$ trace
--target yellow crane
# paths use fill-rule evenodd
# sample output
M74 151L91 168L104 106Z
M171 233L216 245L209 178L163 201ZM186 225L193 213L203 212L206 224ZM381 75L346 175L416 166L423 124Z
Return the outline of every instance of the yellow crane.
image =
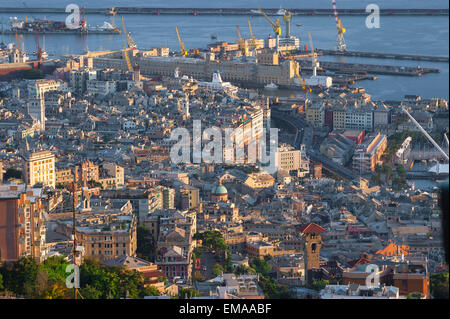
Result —
M239 42L239 48L241 51L242 56L247 56L248 54L248 48L247 48L245 40L242 38L239 27L240 26L236 25L236 29Z
M127 47L131 49L136 49L137 46L136 45L132 37L131 38L131 34L127 33L126 27L125 25L124 18L122 15L122 19L123 33L124 33L127 44Z
M123 49L122 51L127 64L127 67L130 72L133 72L133 70L130 59L128 53L129 48L128 50L125 46L126 45L123 45Z
M253 33L252 30L252 28L251 23L249 18L248 20L249 31L251 38L251 49L254 50L255 50L257 46L256 42L256 38Z
M289 54L288 58L294 63L295 72L294 70L296 76L298 79L303 91L305 92L307 98L307 94L313 91L301 76L300 73L300 67L299 63L295 61L294 57L288 53Z
M277 37L281 35L281 28L279 18L278 20L278 17L274 23L267 14L260 8L257 10L262 14L272 27L274 32Z
M184 56L188 55L187 54L187 51L186 51L184 42L182 42L178 29L178 28L176 25L175 28L179 44L180 48L180 53Z

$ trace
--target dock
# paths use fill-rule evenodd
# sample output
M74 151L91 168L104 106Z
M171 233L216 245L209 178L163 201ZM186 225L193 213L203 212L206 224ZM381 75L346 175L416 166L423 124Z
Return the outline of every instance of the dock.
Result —
M154 7L141 8L137 7L114 7L116 14L140 14L163 15L223 15L234 16L238 15L249 16L260 16L256 11L259 8L166 8L162 7L158 8ZM449 16L449 9L398 9L380 8L380 15L387 16ZM26 7L1 7L0 13L21 13L25 14L34 13L57 13L66 14L65 7L52 8ZM306 9L286 8L292 15L305 16L333 16L333 9ZM339 11L339 16L367 16L368 14L364 8L360 9L341 9ZM85 8L86 14L110 14L110 8ZM269 15L276 15L280 8L261 8Z
M358 74L372 74L387 75L410 76L421 76L428 73L439 73L441 69L431 68L424 68L419 66L415 67L400 66L369 64L349 63L335 62L321 61L320 64L324 70L336 72L341 73ZM304 60L298 60L301 67L308 70L312 69L310 61Z
M316 52L321 55L344 56L358 57L369 58L390 59L405 60L424 61L437 62L449 62L449 57L437 56L426 56L420 55L402 54L380 53L371 52L349 51L342 51L322 49L317 49Z

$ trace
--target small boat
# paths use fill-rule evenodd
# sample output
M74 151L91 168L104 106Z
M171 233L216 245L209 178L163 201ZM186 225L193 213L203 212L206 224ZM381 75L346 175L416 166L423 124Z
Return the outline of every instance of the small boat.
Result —
M277 85L273 83L270 83L264 86L265 89L274 90L278 89L278 86Z
M303 26L303 24L296 24L297 27L299 27Z
M217 39L217 35L213 34L211 35L211 39L216 40Z

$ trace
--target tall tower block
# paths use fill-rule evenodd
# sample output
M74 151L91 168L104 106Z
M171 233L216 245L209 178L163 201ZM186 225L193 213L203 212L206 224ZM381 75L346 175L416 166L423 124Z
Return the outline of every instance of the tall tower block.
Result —
M306 281L309 285L311 282L311 271L314 269L320 269L320 251L322 244L321 233L327 232L324 228L314 223L300 225L298 229L301 234L302 234L303 240L304 262L305 266L305 273Z

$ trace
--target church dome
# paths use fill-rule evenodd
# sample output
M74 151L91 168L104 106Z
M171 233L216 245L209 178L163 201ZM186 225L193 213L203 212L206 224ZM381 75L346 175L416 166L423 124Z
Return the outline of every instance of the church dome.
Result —
M227 195L228 193L226 187L222 185L218 185L213 191L213 194L216 195Z

